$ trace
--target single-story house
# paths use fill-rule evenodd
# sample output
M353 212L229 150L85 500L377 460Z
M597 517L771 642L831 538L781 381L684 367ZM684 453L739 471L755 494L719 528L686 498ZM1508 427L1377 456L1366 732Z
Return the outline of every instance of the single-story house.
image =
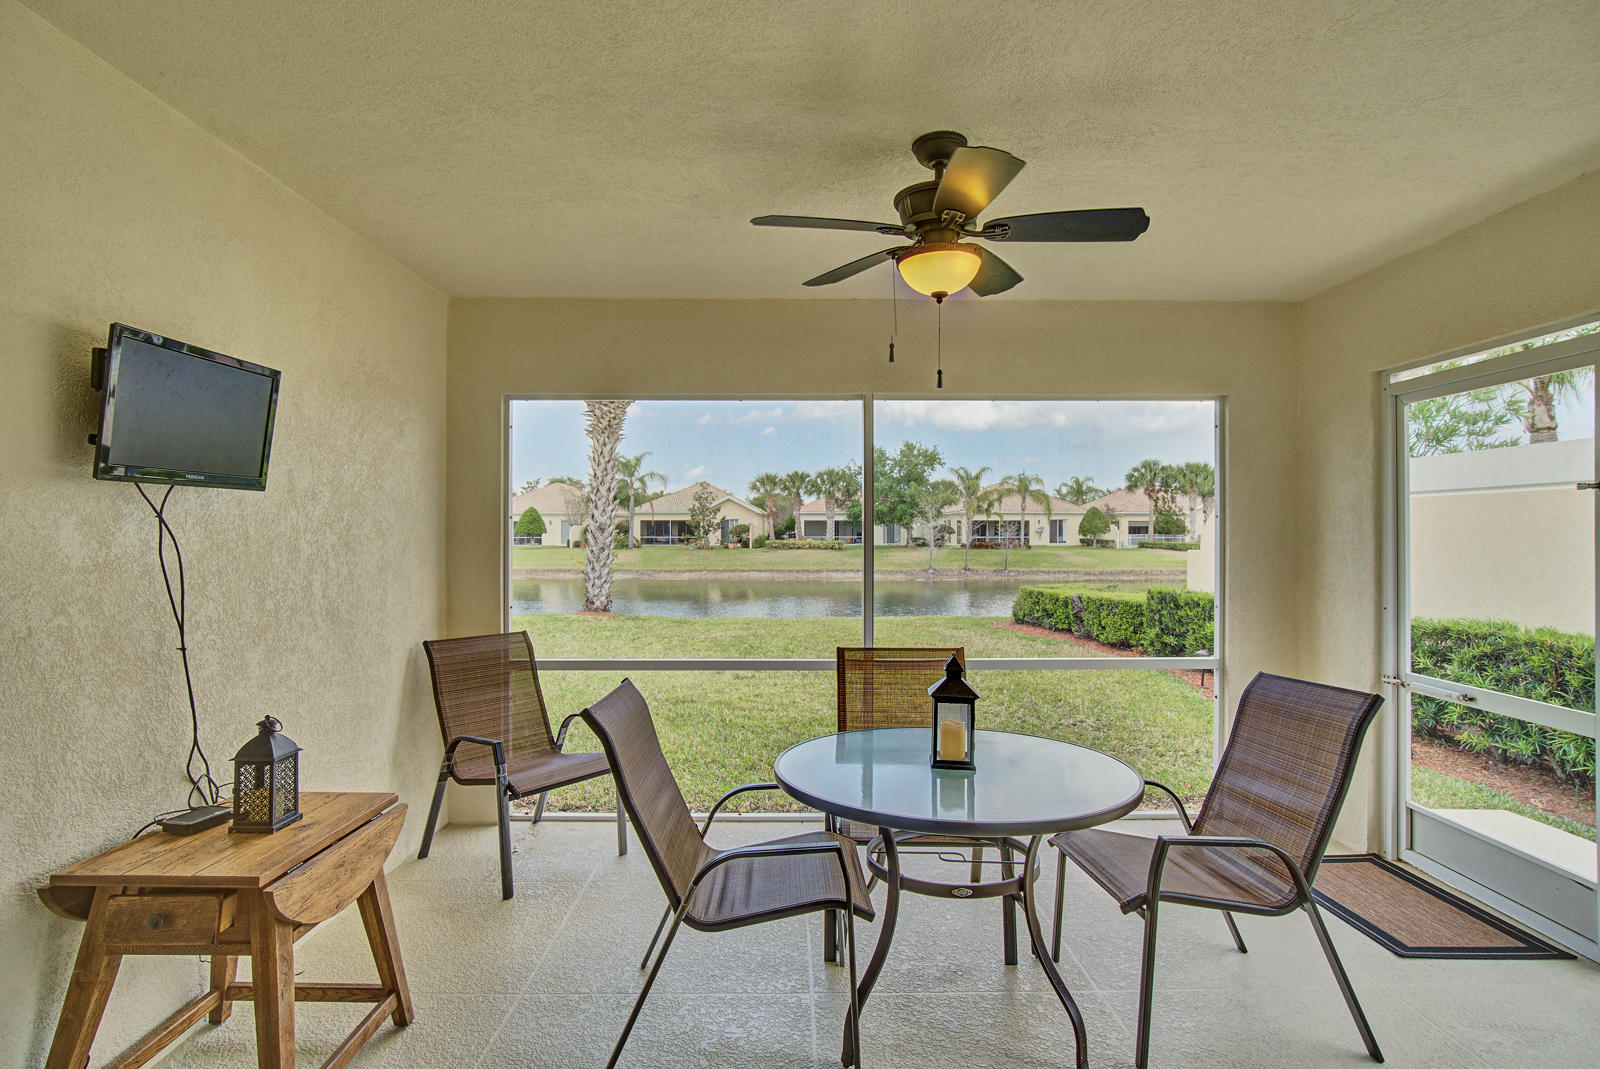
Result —
M1022 497L1009 484L997 483L985 488L988 493L1003 491L986 512L981 512L971 520L970 538L974 541L1020 540L1022 545L1041 544L1077 544L1077 521L1087 509L1051 495L1048 511L1038 500L1028 499L1025 512ZM962 545L968 540L967 519L962 506L958 503L943 509L944 523L953 528L952 541ZM919 529L918 533L926 536L927 532Z
M517 541L521 544L566 546L581 540L583 532L583 491L566 483L550 483L512 497L510 517L513 525L528 507L536 508L545 523L545 533L525 542L518 536Z
M681 489L669 492L635 507L634 535L643 545L667 545L684 543L694 539L688 521L695 494L703 487L708 487L713 491L721 516L718 533L713 542L726 543L731 537L732 528L742 524L749 525L752 537L770 533L765 512L746 500L705 481L699 481Z
M1114 530L1107 537L1114 539L1119 546L1132 547L1139 541L1153 539L1153 515L1150 499L1141 491L1119 489L1087 502L1082 506L1072 506L1080 515L1092 507L1100 508L1114 523ZM1174 537L1170 540L1196 540L1206 519L1206 510L1202 501L1197 495L1178 494L1174 502L1187 527L1187 534ZM1075 528L1070 542L1077 543Z

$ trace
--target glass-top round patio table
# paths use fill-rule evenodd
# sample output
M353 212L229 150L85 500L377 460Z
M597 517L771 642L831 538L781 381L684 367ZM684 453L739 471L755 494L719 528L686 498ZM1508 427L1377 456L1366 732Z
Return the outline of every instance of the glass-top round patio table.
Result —
M1040 925L1034 888L1041 846L1046 836L1109 822L1131 812L1143 798L1142 776L1122 761L1090 748L1028 735L978 729L974 737L974 771L935 769L930 764L931 728L877 728L839 733L810 740L785 750L774 763L775 779L790 796L831 816L876 826L880 834L867 849L869 868L885 882L887 893L879 938L858 986L858 1003L863 1009L892 943L901 889L940 896L1020 898L1034 954L1073 1023L1078 1069L1087 1069L1086 1037L1080 1012L1052 959ZM902 876L896 842L919 834L940 838L989 840L1026 853L1019 875L1007 860L1000 881L943 883ZM847 1021L842 1063L856 1064Z

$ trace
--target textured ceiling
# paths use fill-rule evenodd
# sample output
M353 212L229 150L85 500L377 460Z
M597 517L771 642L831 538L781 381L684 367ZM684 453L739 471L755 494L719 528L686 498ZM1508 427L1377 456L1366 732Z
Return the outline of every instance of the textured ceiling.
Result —
M1029 164L989 214L1142 205L1154 220L1147 235L1127 245L1008 245L1002 252L1028 280L1001 299L1300 299L1600 166L1600 5L1594 0L1454 0L997 3L662 0L647 4L564 0L26 0L44 18L451 295L639 297L887 297L886 267L826 289L801 289L802 279L889 244L875 234L754 229L746 220L764 212L893 220L893 192L927 176L907 150L916 133L946 127L1019 155Z

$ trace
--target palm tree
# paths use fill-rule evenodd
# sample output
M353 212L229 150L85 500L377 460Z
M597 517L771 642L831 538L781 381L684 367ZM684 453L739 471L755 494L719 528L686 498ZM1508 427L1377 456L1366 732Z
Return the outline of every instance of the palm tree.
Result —
M1130 470L1125 477L1126 489L1141 492L1149 499L1152 524L1158 508L1158 502L1163 490L1163 477L1167 466L1152 457L1141 461Z
M1091 479L1079 476L1073 476L1068 480L1059 484L1055 490L1056 496L1076 505L1081 505L1088 501L1101 496L1104 492L1094 485Z
M1046 491L1042 478L1022 472L1006 477L1003 481L1009 483L1020 497L1020 509L1021 545L1025 547L1028 541L1028 530L1026 516L1030 499L1042 505L1048 522L1052 512L1052 499ZM1005 563L1008 571L1008 555Z
M812 477L810 473L800 470L794 470L782 476L779 481L780 491L786 495L792 502L791 514L795 521L795 538L803 536L798 515L799 509L803 503L804 495L809 492Z
M994 491L986 491L983 485L983 479L991 470L988 466L973 470L957 466L949 469L952 475L955 492L954 502L961 507L965 523L963 543L963 571L969 571L968 564L973 522L979 513L987 514L992 507L995 497Z
M1551 442L1558 440L1556 406L1561 397L1577 397L1582 395L1583 389L1593 378L1593 366L1574 369L1507 384L1504 388L1504 407L1521 423L1530 443Z
M851 467L829 467L819 471L808 480L807 490L822 497L826 515L826 538L830 540L835 537L835 511L840 504L854 500L861 492L861 479L859 470Z
M585 611L607 613L611 611L611 584L614 559L614 533L618 468L618 453L630 401L620 400L585 401L587 432L590 443L586 518Z
M637 501L648 498L650 483L656 481L664 491L666 484L665 476L658 472L642 470L644 458L651 454L644 452L636 455L620 457L618 461L618 494L626 502L627 516L627 541L629 546L635 546L639 544L635 536L635 514Z
M1179 485L1182 491L1201 502L1202 510L1202 522L1208 519L1215 504L1216 481L1213 465L1203 462L1187 462L1179 468Z
M760 505L766 514L768 528L767 533L768 537L775 535L777 526L776 513L777 499L783 491L780 476L771 472L763 472L754 477L748 485L748 490L752 497L752 501Z

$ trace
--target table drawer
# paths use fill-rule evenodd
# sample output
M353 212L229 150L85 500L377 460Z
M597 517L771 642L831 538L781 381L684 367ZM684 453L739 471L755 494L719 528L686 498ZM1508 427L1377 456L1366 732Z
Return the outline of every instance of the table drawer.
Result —
M122 952L136 952L142 948L157 949L176 945L214 942L221 928L231 921L233 898L231 894L203 893L154 893L115 895L107 903L105 929L107 945L125 948Z

